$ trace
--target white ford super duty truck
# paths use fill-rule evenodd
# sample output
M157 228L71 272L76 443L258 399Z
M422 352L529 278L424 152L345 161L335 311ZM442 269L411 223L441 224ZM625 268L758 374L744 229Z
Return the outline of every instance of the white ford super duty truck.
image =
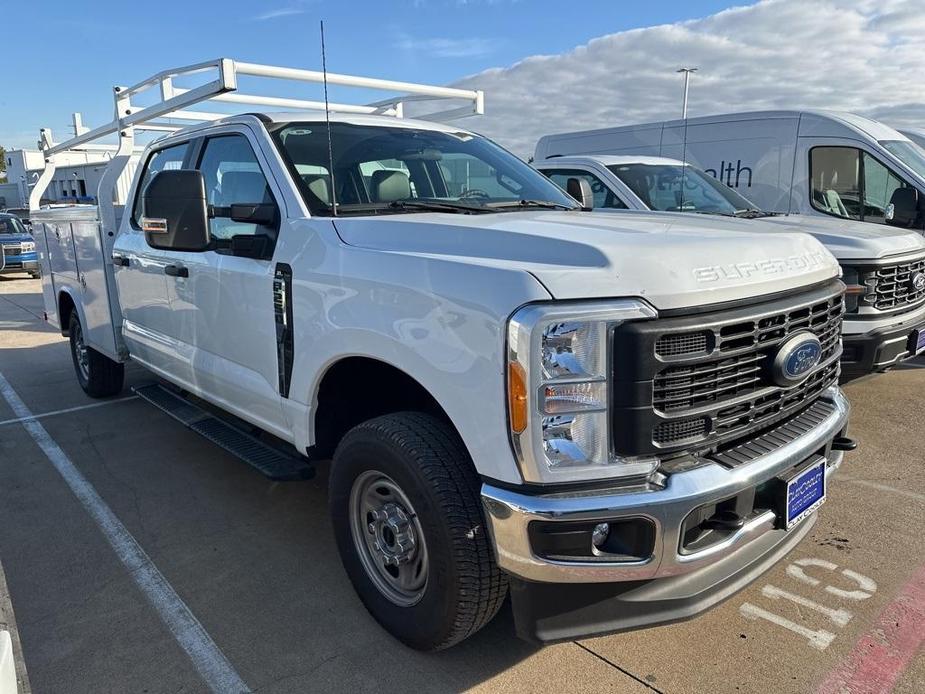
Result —
M564 188L571 186L575 195L585 180L590 198L582 202L598 211L648 210L715 215L705 222L718 230L726 225L717 216L754 220L752 231L774 233L798 229L814 236L839 260L847 287L845 320L843 326L842 382L884 371L925 352L925 240L919 230L818 216L767 213L708 172L681 161L660 157L626 154L557 156L533 163L536 168ZM736 230L741 227L734 222L730 228Z
M401 101L312 112L307 101L235 94L238 74L314 81L317 73L221 60L195 69L219 72L214 81L185 90L175 84L184 71L169 71L116 93L116 121L57 145L44 130L48 165L36 189L53 179L55 154L113 132L120 142L101 186L98 208L35 210L48 319L70 338L77 377L90 396L110 396L122 388L124 362L133 359L167 384L138 387L137 392L265 472L329 460L330 511L342 562L362 601L383 627L412 647L437 650L462 640L490 621L510 591L518 634L542 642L636 628L694 616L752 582L806 536L826 495L826 480L854 444L845 436L849 406L838 385L844 291L836 260L810 235L719 232L648 212L618 217L585 212L546 178L503 149L463 128L401 118ZM160 119L202 99L233 100L300 107L301 111L219 116L179 130ZM478 113L482 94L329 74L331 82L471 100ZM170 131L143 149L121 212L115 183L135 155L134 133L143 127ZM137 91L159 86L164 100L138 111L130 104Z

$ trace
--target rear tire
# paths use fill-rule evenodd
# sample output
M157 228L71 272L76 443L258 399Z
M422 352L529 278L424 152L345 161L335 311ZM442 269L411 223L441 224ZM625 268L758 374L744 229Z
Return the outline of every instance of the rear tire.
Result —
M94 398L101 398L111 396L121 392L124 382L124 364L114 361L85 344L83 329L76 310L71 312L69 323L69 333L71 353L78 382L86 394Z
M358 594L371 615L391 634L414 649L432 651L447 648L475 633L495 616L507 593L507 578L496 566L483 515L479 492L481 482L457 433L445 422L426 414L407 412L382 416L360 424L347 433L335 452L330 477L330 510L341 560Z

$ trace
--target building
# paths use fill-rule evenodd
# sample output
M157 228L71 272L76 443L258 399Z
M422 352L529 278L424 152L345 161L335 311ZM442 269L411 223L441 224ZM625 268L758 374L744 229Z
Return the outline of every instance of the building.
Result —
M100 180L110 157L110 153L88 152L66 152L56 155L55 160L57 165L54 177L43 195L41 203L96 202ZM0 186L0 207L27 207L29 193L44 168L44 158L39 150L14 149L6 152L7 183ZM135 167L130 165L126 169L118 184L123 193L128 191Z

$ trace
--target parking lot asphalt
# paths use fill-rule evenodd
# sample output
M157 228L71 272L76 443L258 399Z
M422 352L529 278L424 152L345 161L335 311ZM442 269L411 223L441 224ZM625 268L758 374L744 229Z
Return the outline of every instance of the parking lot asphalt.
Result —
M516 640L508 607L488 627L453 650L421 655L392 640L365 612L340 566L327 517L325 466L313 481L273 483L132 395L129 386L152 380L141 368L129 367L124 394L101 404L86 397L76 383L66 340L43 322L40 281L0 278L0 374L60 451L126 531L234 671L253 692L436 692L468 690L490 692L925 692L925 490L922 392L925 388L925 360L846 388L853 406L851 433L861 444L833 481L814 530L789 556L747 589L693 621L636 632L538 648ZM34 692L195 692L207 690L202 674L139 582L137 565L127 567L98 522L22 421L8 401L0 397L0 559L30 681Z

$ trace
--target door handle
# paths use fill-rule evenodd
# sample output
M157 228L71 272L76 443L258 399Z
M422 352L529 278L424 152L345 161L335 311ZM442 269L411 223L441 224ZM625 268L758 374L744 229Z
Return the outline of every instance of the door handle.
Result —
M130 264L130 259L124 255L114 254L112 257L113 264L117 266L121 266L128 267Z
M182 266L174 265L167 265L164 269L165 274L169 276L187 278L189 277L189 272L188 268Z

